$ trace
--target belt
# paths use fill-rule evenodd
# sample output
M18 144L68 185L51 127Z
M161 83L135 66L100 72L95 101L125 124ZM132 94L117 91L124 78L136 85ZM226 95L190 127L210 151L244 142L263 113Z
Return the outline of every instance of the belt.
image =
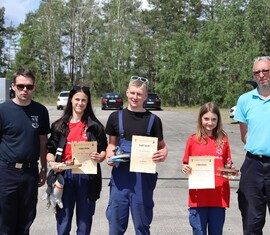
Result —
M270 156L263 155L259 155L253 154L247 151L246 156L250 158L257 158L255 159L266 161L270 161Z
M38 167L38 163L36 162L20 163L13 163L2 161L0 161L0 166L4 166L8 168L14 168L18 169L27 168Z

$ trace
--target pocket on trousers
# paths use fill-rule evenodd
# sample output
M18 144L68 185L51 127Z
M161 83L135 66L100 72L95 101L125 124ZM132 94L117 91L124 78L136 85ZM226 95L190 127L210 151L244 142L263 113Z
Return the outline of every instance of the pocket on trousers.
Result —
M131 146L132 142L124 139L122 140L120 140L118 154L129 153L131 153Z

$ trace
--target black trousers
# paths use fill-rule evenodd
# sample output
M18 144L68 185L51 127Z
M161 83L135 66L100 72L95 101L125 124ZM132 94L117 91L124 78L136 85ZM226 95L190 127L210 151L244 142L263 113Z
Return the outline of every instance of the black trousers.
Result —
M0 165L0 235L28 235L30 227L34 220L36 216L36 210L38 190L38 179L39 181L38 166L35 167L18 169Z
M243 235L261 235L265 223L266 211L270 204L270 157L258 157L254 155L248 153L243 164L241 168L241 176L239 185L238 196L238 200L239 208L241 212L243 225Z

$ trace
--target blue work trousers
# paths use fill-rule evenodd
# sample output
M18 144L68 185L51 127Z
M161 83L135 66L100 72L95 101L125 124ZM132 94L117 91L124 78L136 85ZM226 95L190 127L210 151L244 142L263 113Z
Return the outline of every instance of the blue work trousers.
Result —
M239 185L238 196L238 200L239 208L241 212L243 225L243 235L262 235L265 221L267 206L269 211L270 199L270 158L265 157L260 159L259 157L252 157L246 156L245 160L241 168L241 176Z
M217 207L198 207L194 208L190 208L189 211L189 221L193 231L193 235L222 235L223 233L223 227L225 220L225 213L226 209L225 208ZM208 234L207 232L208 229Z
M150 235L150 225L152 221L153 217L153 209L154 205L153 198L153 193L156 186L157 178L157 173L155 174L141 173L129 172L129 163L121 163L118 165L113 167L111 180L110 185L110 197L109 202L106 213L107 218L109 222L109 235L123 235L127 229L129 217L129 212L130 210L133 221L136 235Z
M96 201L88 201L89 189L89 175L85 174L72 174L70 169L64 172L64 177L65 181L62 199L63 205L63 209L57 208L56 218L57 222L57 229L58 235L69 235L71 230L73 214L75 206L76 204L76 218L77 232L76 230L77 235L89 235L91 231L92 221L92 217L95 212Z
M28 235L30 227L34 220L36 216L36 207L37 203L39 174L38 173L38 167L35 167L18 169L0 165L0 235Z

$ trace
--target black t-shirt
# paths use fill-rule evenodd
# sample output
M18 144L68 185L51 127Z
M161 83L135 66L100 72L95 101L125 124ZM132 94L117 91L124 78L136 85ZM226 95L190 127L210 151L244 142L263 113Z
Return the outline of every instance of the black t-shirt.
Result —
M145 136L146 134L147 128L151 114L152 113L148 111L142 112L133 112L127 109L123 109L123 120L124 136L126 140L132 140L132 135L136 135ZM119 136L118 111L111 113L107 122L106 129L106 134L110 135L111 136ZM161 121L159 117L155 115L155 117L153 125L150 134L151 137L158 137L158 141L163 140L163 132L162 125Z
M50 127L48 111L45 106L33 101L27 106L21 106L16 104L11 100L9 100L4 103L0 105L0 160L5 161L12 163L21 162L30 162L37 161L39 157L40 153L40 135L46 135L50 133Z

